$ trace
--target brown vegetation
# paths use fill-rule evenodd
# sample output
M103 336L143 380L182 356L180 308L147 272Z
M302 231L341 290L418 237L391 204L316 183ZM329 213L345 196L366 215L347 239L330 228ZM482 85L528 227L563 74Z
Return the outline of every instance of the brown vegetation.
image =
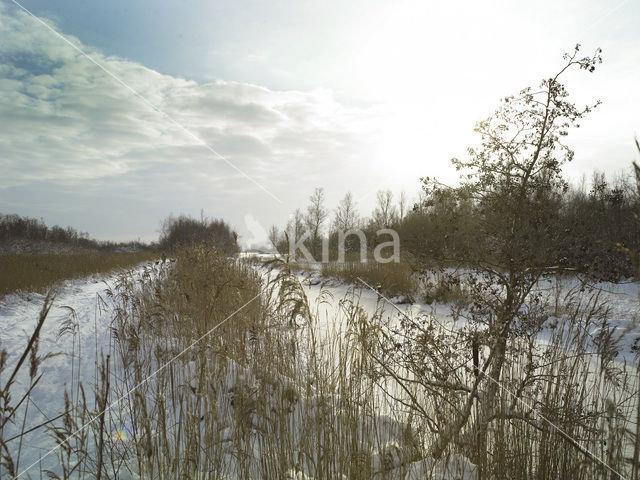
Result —
M43 292L62 280L78 278L98 273L103 273L119 269L132 267L144 261L150 260L157 256L150 252L139 252L135 253L95 253L62 255L52 254L12 254L0 255L0 296L20 290L30 292Z
M370 285L377 289L386 296L390 297L402 295L412 298L418 293L418 283L414 277L410 268L405 262L380 264L373 261L369 263L351 262L343 264L335 263L328 263L322 264L322 275L326 277L331 277L338 278L350 283L355 284L359 283L358 279L362 279Z

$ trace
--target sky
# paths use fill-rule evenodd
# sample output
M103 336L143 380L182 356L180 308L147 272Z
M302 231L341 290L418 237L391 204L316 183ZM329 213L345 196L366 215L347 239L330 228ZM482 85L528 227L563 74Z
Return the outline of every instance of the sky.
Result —
M101 240L157 239L160 221L171 213L224 218L239 232L244 245L262 242L270 225L284 226L293 209L305 206L314 187L324 187L330 210L350 190L365 216L373 210L376 190L387 189L414 199L420 188L420 177L434 176L450 184L457 180L449 159L466 156L466 148L476 142L473 125L492 114L501 99L554 74L562 65L562 56L580 42L585 56L602 47L604 63L592 74L576 71L564 77L571 97L579 106L603 101L566 140L577 154L564 171L574 182L598 169L617 176L639 158L633 140L640 129L640 1L610 1L388 1L366 0L176 1L0 0L0 211L42 218L49 224L70 225Z

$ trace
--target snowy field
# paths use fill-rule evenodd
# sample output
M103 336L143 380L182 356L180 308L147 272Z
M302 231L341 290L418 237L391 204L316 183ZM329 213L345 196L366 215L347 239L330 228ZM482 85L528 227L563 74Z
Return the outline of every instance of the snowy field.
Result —
M384 309L386 318L399 318L402 314L413 318L426 315L435 317L438 322L448 327L463 327L466 323L460 319L453 321L450 305L434 303L430 305L419 301L406 304L406 297L396 297L384 299L364 285L348 285L337 279L325 279L317 272L305 271L297 273L312 304L316 304L322 289L330 292L334 299L339 300L351 292L355 292L359 300L359 304L365 308L368 313L373 313L380 304ZM633 365L637 362L636 353L633 348L634 344L640 337L640 282L625 281L620 283L601 282L585 285L583 293L585 297L597 293L600 301L610 310L610 323L615 326L616 335L622 335L621 346L617 361L626 361ZM552 302L559 292L561 297L571 289L580 289L580 282L574 278L559 279L545 279L540 282L539 288ZM320 318L335 318L337 303L323 303L319 309ZM540 333L539 341L543 342L548 338L549 330ZM598 330L595 326L589 333L593 336L597 335Z
M97 359L108 352L112 343L111 332L111 299L107 292L118 281L115 274L65 282L60 289L40 334L39 355L53 355L44 361L38 373L43 375L32 392L27 410L22 407L14 422L5 427L3 436L7 441L14 460L20 455L17 471L21 473L20 478L37 478L41 469L60 472L56 442L44 428L39 428L19 438L12 439L21 431L26 431L53 420L52 424L59 424L62 420L56 418L64 409L64 390L72 397L79 395L78 391L69 391L71 377L83 383L89 398L93 398L92 392L97 375ZM45 299L45 295L20 293L6 296L0 302L0 320L2 324L2 347L8 351L7 372L12 371L32 332ZM371 444L374 464L378 467L399 461L396 441L403 426L385 414L373 418L366 428L376 432L375 437L362 431L360 435L372 437L362 440ZM228 373L223 378L218 401L221 410L220 433L222 439L233 430L234 417L230 405L234 392L257 381L255 373L231 363L222 367ZM449 478L459 474L463 478L473 479L474 468L466 459L455 457L444 463L422 461L403 468L400 476L400 469L389 477L410 480L423 478L425 469ZM311 397L298 400L290 411L291 438L298 443L310 430L314 416L320 414L319 407L328 399ZM328 331L338 327L336 323L339 296L347 293L347 286L335 286L335 306L324 304L325 312L318 311L320 322L325 318ZM12 398L17 399L30 387L28 364L22 368L12 389ZM365 293L361 299L365 308L375 309L376 297ZM190 363L186 363L184 377L194 379L199 376ZM227 462L229 478L240 478L232 461ZM307 291L311 303L315 302L319 289L310 286ZM291 478L310 478L299 472L293 472ZM258 449L256 444L245 446L257 455ZM140 276L143 270L142 266L131 274ZM282 392L274 392L278 399ZM255 437L259 444L260 434ZM259 424L261 419L253 419Z
M108 353L111 343L111 300L106 291L118 280L115 275L94 277L66 282L60 290L42 330L39 348L40 355L53 354L40 367L41 379L33 391L27 409L22 408L14 423L7 425L3 434L15 459L21 449L19 473L33 465L33 479L40 468L56 470L57 452L51 452L57 444L42 428L24 435L21 446L19 439L11 440L18 432L27 430L49 421L64 410L64 392L71 378L76 378L84 384L87 391L92 390L94 380L97 376L97 360L102 352ZM13 294L0 299L1 345L9 354L6 372L12 371L37 321L45 296L38 294ZM634 361L634 353L630 348L638 335L638 328L634 326L637 319L639 283L628 282L622 285L603 283L593 286L612 309L612 317L620 331L629 330L618 360ZM343 329L340 319L340 302L353 288L334 280L321 279L318 272L299 273L310 302L317 310L318 327L326 329L327 335ZM408 315L435 315L442 324L453 325L448 305L397 304L397 307ZM294 429L312 417L317 404L301 400L291 412ZM370 315L380 306L378 294L366 289L358 290L359 303ZM382 415L379 420L387 423L387 437L378 441L380 463L383 455L394 455L381 449L380 444L393 445L393 436L397 434L399 427ZM20 398L29 386L29 369L24 366L12 390L12 399ZM423 478L424 468L433 466L416 462L404 478L408 480ZM575 280L566 280L561 286L550 282L539 287L550 292L575 286ZM452 459L452 470L459 464L468 470L465 478L473 479L473 468L462 458ZM401 314L388 304L384 306L384 314L393 321ZM330 301L318 302L322 288L331 293ZM237 375L223 391L230 392L236 387ZM254 372L242 372L243 382L251 381ZM444 478L457 478L444 473L447 465L440 465ZM141 275L141 266L132 275ZM3 385L6 380L6 373L1 380ZM69 393L73 396L78 395L78 391ZM222 396L219 404L225 405ZM290 478L307 478L302 475ZM540 341L544 343L544 332Z

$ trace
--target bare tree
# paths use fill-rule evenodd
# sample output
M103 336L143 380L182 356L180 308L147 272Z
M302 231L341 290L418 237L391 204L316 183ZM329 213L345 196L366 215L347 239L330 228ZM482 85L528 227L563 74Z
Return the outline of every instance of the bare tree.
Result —
M349 191L339 203L335 210L335 215L333 225L333 229L336 231L347 231L358 227L360 219L356 206L351 193Z
M636 162L634 160L633 164L636 181L638 190L639 194L640 192L640 168ZM639 152L640 152L640 144L637 138L636 137L635 142L636 146Z
M424 178L425 208L433 208L434 199L451 198L453 204L468 204L474 220L473 241L464 252L464 258L449 257L446 248L435 260L445 265L463 265L454 280L465 285L465 304L456 310L456 316L467 318L468 339L459 331L447 331L447 335L434 334L433 325L409 320L399 327L393 340L387 340L382 350L392 361L379 358L378 367L402 386L411 408L437 436L430 453L434 458L442 457L452 443L459 442L485 474L488 433L490 423L502 418L528 422L527 412L517 412L515 399L507 405L499 400L500 384L509 354L530 354L530 364L525 373L511 389L519 395L540 379L536 370L543 355L537 353L534 340L524 345L519 339L534 339L549 319L542 304L541 293L534 288L543 276L559 272L563 267L553 263L553 253L564 231L557 220L566 183L561 176L561 166L573 158L573 153L561 140L568 132L592 107L578 108L567 100L568 93L559 79L569 68L576 67L591 72L600 61L600 50L592 57L579 58L577 47L557 74L544 80L538 89L527 88L514 96L507 97L493 116L477 124L476 131L481 135L481 147L469 150L471 156L465 161L453 159L454 165L465 173L458 188L449 188L432 179ZM390 221L391 192L379 192L375 218L381 223ZM466 381L460 367L472 355L474 364L471 382ZM431 398L436 410L444 410L444 415L433 415L424 408L424 397ZM456 221L443 226L443 236L452 238L456 232ZM419 384L423 397L413 394Z
M280 231L276 225L272 225L268 232L268 238L273 247L279 252L282 253L281 250L282 236Z
M407 200L406 195L404 191L402 191L400 195L400 198L398 204L399 215L398 219L401 223L403 221L405 216L406 216Z
M290 236L292 236L295 238L290 238L290 241L295 241L300 238L301 238L305 231L305 218L300 209L298 207L295 211L289 221L288 221L286 230Z
M373 222L377 228L387 228L391 226L397 217L397 211L395 205L393 205L393 194L391 190L381 190L377 192L377 204L372 216Z
M325 199L324 190L322 187L317 187L309 198L310 202L307 208L307 214L305 218L306 227L310 237L310 242L311 252L314 258L317 259L321 248L321 238L323 226L328 214L324 204Z
M475 213L480 219L479 243L468 260L473 266L473 305L469 313L469 321L483 326L488 357L481 370L492 380L486 383L482 395L478 395L479 382L472 387L467 406L458 421L443 430L433 452L436 457L442 454L446 446L469 420L474 397L481 400L473 432L481 446L485 442L488 424L496 415L495 401L511 335L516 332L532 335L540 326L539 319L532 319L527 313L534 310L536 297L532 290L542 276L559 271L557 266L548 263L556 244L556 233L551 226L558 211L558 196L567 188L561 174L561 166L573 158L573 153L561 140L576 123L594 107L580 109L566 100L568 93L559 79L569 68L576 67L592 72L601 61L599 48L593 57L578 58L579 45L573 53L565 56L566 63L556 75L542 81L539 89L524 88L518 95L506 97L494 115L476 126L482 141L480 149L469 149L470 160L452 160L457 169L469 172L459 189L463 193L471 192L476 206ZM482 465L484 458L477 458Z

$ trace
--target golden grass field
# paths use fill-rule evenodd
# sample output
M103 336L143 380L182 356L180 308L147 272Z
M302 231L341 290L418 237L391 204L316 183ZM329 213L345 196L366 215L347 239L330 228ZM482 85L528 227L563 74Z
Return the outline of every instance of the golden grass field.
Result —
M136 253L115 253L47 254L14 254L0 255L0 295L6 294L18 291L30 291L43 292L53 285L62 280L78 278L93 274L131 267L144 261L154 258L157 254L150 252L138 252Z

